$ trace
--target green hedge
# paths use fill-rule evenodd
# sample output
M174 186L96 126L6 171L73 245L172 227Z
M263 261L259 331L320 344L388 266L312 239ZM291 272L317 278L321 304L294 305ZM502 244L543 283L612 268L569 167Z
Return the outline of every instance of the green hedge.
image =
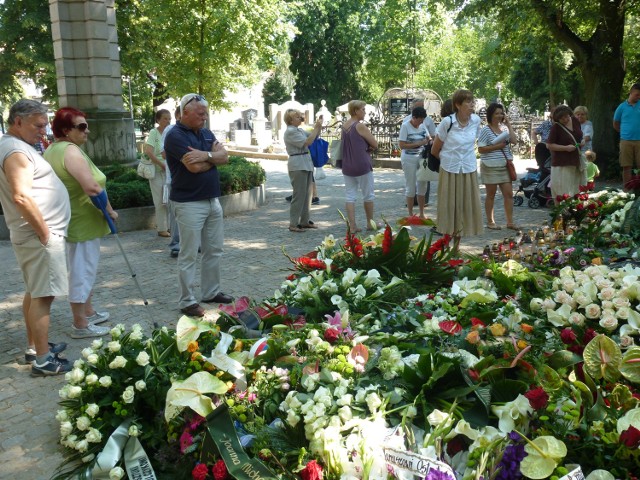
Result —
M137 174L135 168L122 165L112 165L100 168L107 177L107 190L110 201L114 209L130 208L144 206L152 206L153 202L148 180L140 178ZM229 164L219 167L222 196L249 190L262 184L266 181L266 173L259 163L248 161L245 157L231 156L229 160Z

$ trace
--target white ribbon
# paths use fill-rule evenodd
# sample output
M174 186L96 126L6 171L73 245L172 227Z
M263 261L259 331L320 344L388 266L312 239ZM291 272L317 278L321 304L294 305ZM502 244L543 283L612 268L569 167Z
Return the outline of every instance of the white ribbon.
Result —
M124 451L124 461L129 480L156 480L155 474L148 457L137 437L130 437L128 431L131 423L131 419L127 419L116 428L107 441L103 449L98 455L94 466L91 472L87 472L89 478L96 480L103 479L109 479L110 472L120 460Z
M577 468L575 468L567 474L560 478L560 480L585 480L585 477L583 472L582 471L580 466L578 464Z
M212 351L211 356L207 361L236 378L236 386L238 390L246 390L247 385L244 366L239 362L233 359L227 355L227 351L234 339L232 336L227 333L223 332L220 335L220 340L216 348Z

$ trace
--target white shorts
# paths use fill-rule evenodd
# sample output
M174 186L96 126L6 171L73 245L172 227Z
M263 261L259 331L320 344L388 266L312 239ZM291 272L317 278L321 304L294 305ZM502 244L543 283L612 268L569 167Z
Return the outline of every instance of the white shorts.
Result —
M100 238L77 243L67 242L67 253L69 276L69 288L68 299L70 303L85 303L89 298L95 282L100 255Z
M362 193L364 203L365 202L371 202L375 199L374 190L373 171L357 177L354 177L343 175L345 184L345 191L346 203L355 203L359 189Z

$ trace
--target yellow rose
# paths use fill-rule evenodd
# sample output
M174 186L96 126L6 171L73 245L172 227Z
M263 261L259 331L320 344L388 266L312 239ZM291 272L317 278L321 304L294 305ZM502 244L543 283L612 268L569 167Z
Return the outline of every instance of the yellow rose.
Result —
M502 324L498 323L493 323L489 328L489 329L494 336L499 337L497 336L502 336L506 333L506 329Z

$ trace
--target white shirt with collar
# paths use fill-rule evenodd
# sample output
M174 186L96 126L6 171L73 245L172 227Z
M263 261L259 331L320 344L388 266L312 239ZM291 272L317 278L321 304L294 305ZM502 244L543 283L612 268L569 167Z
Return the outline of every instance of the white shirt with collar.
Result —
M471 173L477 170L477 163L475 147L475 143L480 131L481 123L480 117L475 114L471 114L468 125L460 127L456 115L452 115L444 119L439 125L437 129L437 136L444 142L440 152L441 168L450 173ZM450 122L452 118L453 124L449 130Z

